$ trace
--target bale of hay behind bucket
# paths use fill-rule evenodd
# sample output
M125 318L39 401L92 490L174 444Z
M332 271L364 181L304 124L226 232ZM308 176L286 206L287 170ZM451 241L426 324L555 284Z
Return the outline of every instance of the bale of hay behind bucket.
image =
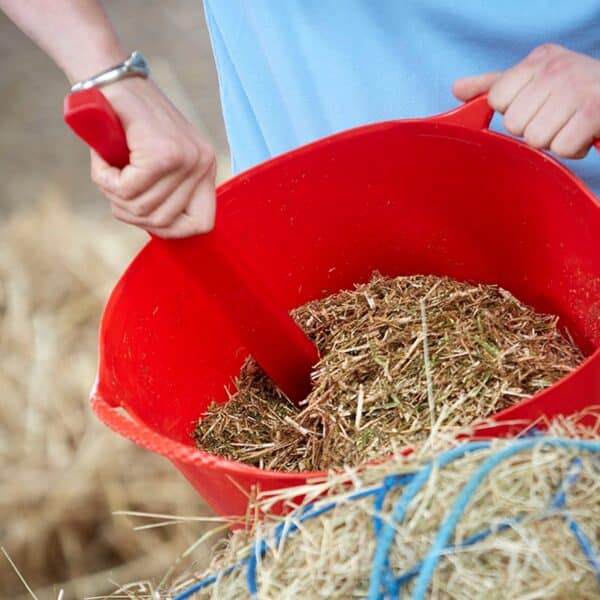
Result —
M443 436L432 438L409 457L397 456L388 462L333 474L324 481L266 496L254 508L267 514L249 533L236 533L207 572L199 573L193 585L189 577L168 590L174 599L267 600L368 598L372 600L397 597L472 599L526 598L531 599L599 598L600 590L600 419L596 417L596 426L585 428L570 421L554 422L544 435L533 432L519 439L459 443ZM269 509L276 501L290 501L301 493L306 495L302 505L284 518L269 517Z
M100 594L112 589L114 580L125 581L150 573L160 576L204 528L197 524L135 532L130 518L111 516L114 510L129 510L204 515L209 511L169 463L116 436L94 417L86 400L96 375L98 323L105 300L120 272L144 238L143 233L115 225L108 217L76 215L61 199L60 189L48 188L43 195L44 203L12 214L0 226L0 490L0 542L36 593L43 598L55 598L60 587L64 588L63 600ZM6 558L0 554L0 597L7 598L26 596L25 590Z

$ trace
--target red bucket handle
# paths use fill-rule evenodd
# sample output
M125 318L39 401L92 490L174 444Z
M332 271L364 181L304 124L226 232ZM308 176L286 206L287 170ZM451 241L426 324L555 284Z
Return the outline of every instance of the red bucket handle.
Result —
M487 94L482 94L454 109L436 116L426 119L431 122L447 124L458 125L471 129L485 129L489 126L495 111L489 106L487 98Z
M289 473L259 469L256 467L233 461L203 451L191 445L184 444L162 435L125 413L120 406L115 407L108 403L98 391L94 390L90 397L91 407L97 418L111 430L145 449L163 456L174 462L188 465L225 471L233 476L238 475L253 478L260 474L261 479L288 480L290 486L299 484L299 473L289 472ZM306 472L301 474L303 479L312 477L323 476L322 472Z
M431 122L458 125L472 129L484 129L488 128L494 114L494 109L491 108L488 102L488 95L485 93L448 112L426 119ZM600 138L592 144L600 153Z
M92 410L105 425L118 434L146 449L165 456L171 460L192 464L215 467L223 461L219 457L202 452L192 446L188 446L172 440L157 433L144 424L124 414L119 406L115 407L110 404L98 393L94 391L90 398Z

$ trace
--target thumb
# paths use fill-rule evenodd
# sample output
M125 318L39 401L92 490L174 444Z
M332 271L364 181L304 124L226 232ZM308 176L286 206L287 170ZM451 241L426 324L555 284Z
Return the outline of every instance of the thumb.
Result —
M490 72L479 75L463 78L455 81L452 87L452 91L456 98L462 101L467 101L489 90L502 74L499 72Z

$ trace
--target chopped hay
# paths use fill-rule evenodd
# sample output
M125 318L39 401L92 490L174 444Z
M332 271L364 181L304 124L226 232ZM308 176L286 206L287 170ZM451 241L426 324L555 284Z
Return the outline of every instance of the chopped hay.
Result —
M114 510L125 510L185 514L209 514L209 510L169 463L110 432L91 412L87 400L96 372L98 323L105 300L127 261L145 239L143 233L115 225L109 217L77 215L62 203L60 189L49 188L43 195L45 202L7 217L0 226L0 442L0 542L39 598L55 598L62 586L65 600L100 594L113 588L113 581L126 581L152 572L160 578L178 556L206 528L196 523L136 532L129 517L111 515ZM0 553L0 597L15 599L28 596L8 560Z
M533 443L533 447L499 462L471 496L448 542L460 545L476 534L489 533L456 550L442 551L427 597L433 599L526 598L530 600L594 599L600 596L600 579L566 517L576 520L593 556L600 560L600 454L545 445L543 436L517 441ZM397 488L392 486L379 513L374 507L374 495L366 495L394 475L417 473L430 460L437 465L442 452L459 444L448 436L437 435L408 457L398 455L384 462L329 475L324 482L264 494L258 506L267 516L249 532L236 532L215 558L209 571L197 570L196 583L251 555L261 539L266 541L266 553L257 561L256 578L260 600L330 599L367 598L377 542L375 515L381 527L391 522L391 513L408 484L396 481ZM467 482L485 460L516 443L510 440L496 440L486 449L469 452L448 465L434 467L396 526L388 561L395 577L407 572L428 554L435 538ZM247 562L192 596L197 600L249 600ZM567 420L552 423L547 436L569 440L592 440L600 451L600 420L596 414L596 424L586 428ZM278 501L291 501L301 493L307 495L300 509L284 517L274 517L267 511ZM172 584L169 594L182 593L195 583L190 576ZM300 515L306 515L310 502L315 512L332 503L336 507L300 523ZM402 590L405 594L392 597L411 597L416 582L413 578ZM561 507L558 492L565 491L565 504ZM355 492L362 492L358 500L350 497ZM284 532L278 538L277 527Z
M558 332L556 317L538 314L495 285L468 285L446 278L423 276L388 278L375 274L370 282L294 309L293 317L318 346L322 358L313 371L314 388L300 410L288 401L252 359L247 361L236 383L237 390L225 404L213 403L199 421L194 434L197 446L209 452L263 468L283 471L328 469L357 464L392 452L396 448L424 441L436 420L439 428L472 425L553 384L583 360L581 352Z

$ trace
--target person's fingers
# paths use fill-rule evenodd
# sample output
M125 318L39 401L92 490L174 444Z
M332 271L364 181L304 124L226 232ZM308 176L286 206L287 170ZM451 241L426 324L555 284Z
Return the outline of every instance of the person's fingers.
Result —
M133 216L141 219L132 218L126 222L137 224L147 224L148 220L143 218L152 214L164 202L173 195L182 182L189 178L189 185L195 185L197 181L210 166L215 157L209 147L201 153L199 148L193 151L189 150L185 161L179 157L177 168L172 172L157 176L159 165L146 163L145 168L130 166L126 167L120 172L106 164L99 156L93 154L92 163L92 176L103 193L114 205L119 206L122 210L118 211L120 221L127 211ZM158 219L161 223L169 219L174 202L166 202L166 208L154 214L153 218ZM171 163L163 161L161 169L167 168ZM141 190L139 196L131 196L132 192ZM148 174L144 168L153 169L152 173ZM144 185L151 183L150 188L142 189ZM180 198L180 193L175 195Z
M169 238L186 236L209 231L214 224L215 206L215 178L216 166L213 162L206 173L201 173L195 177L187 177L168 198L164 199L156 209L150 214L143 216L132 214L130 206L108 192L106 194L111 201L111 207L114 217L121 221L141 227L161 237Z
M94 151L90 150L90 172L92 181L101 189L106 189L113 186L114 182L118 181L120 170L117 168L111 166Z
M179 237L210 229L214 216L214 152L210 146L176 108L151 81L132 78L108 88L106 94L122 122L130 149L129 164L120 170L112 167L96 155L92 155L92 178L110 202L113 213L118 219L168 237ZM196 196L204 196L209 199L199 203L197 215L193 209L197 205Z
M483 93L488 91L501 75L501 72L490 72L479 75L460 79L454 82L452 89L454 96L461 101L467 101Z
M183 213L189 216L190 220L183 219L189 235L210 231L214 223L216 161L214 157L204 170L198 170L183 183L173 198L165 202L149 216L152 227L159 228L172 227L179 215ZM184 237L180 233L176 237ZM178 233L180 228L175 227Z
M206 233L206 231L199 231L193 219L189 217L186 213L180 213L169 227L157 228L147 228L147 231L152 234L164 239L176 239L189 237L201 233Z
M488 101L491 107L504 115L504 126L509 133L523 137L529 145L539 148L547 148L563 158L580 158L586 155L593 141L600 136L600 94L598 84L600 76L600 61L553 44L545 44L536 48L523 60L494 79L492 73L456 81L452 89L458 98L465 99L482 92L489 83Z
M490 105L498 112L505 113L510 105L522 89L533 79L537 72L548 58L551 54L558 52L558 47L550 44L547 44L536 48L521 62L505 71L501 77L492 85L488 96Z
M506 130L510 133L517 136L522 136L527 126L551 95L551 89L546 85L540 82L538 78L534 77L531 81L520 90L509 106L504 114L503 123Z
M168 227L156 227L148 228L148 231L162 238L181 238L208 232L213 228L215 212L214 209L214 190L211 192L205 185L200 187L195 192L188 208L193 214L189 214L188 212L180 213ZM194 203L197 208L193 208Z
M169 227L178 215L184 211L189 202L193 190L198 183L199 177L194 178L186 177L174 189L170 189L167 195L156 194L153 200L155 207L152 211L143 214L137 213L133 206L136 201L124 201L107 191L105 195L110 199L114 217L124 222L145 228L160 228ZM151 192L156 192L156 188L161 188L162 180L152 188Z
M205 178L203 178L195 189L188 206L185 212L193 219L198 231L210 231L214 225L216 204L215 191L216 161L210 168Z
M110 206L113 217L121 222L142 227L141 223L142 219L141 217L136 217L128 211L120 206L111 201L111 205Z
M550 144L550 150L559 156L566 158L581 158L585 157L594 141L600 134L600 127L590 127L590 109L585 105L578 109L556 135Z
M114 204L135 217L145 218L152 213L172 196L183 182L184 182L193 175L178 171L161 179L146 191L139 196L130 200L125 199L107 190L100 188L104 195Z
M533 147L541 149L545 149L549 148L552 141L558 133L567 123L575 113L577 109L576 103L571 95L568 100L557 92L553 92L524 129L523 136L526 142Z
M201 179L193 190L186 208L168 227L154 228L147 229L152 233L163 238L180 238L208 232L213 228L215 217L215 183L216 163L213 163L206 176Z
M149 226L153 228L164 228L171 227L178 217L185 212L191 200L191 198L201 178L187 178L173 195L164 202L152 213L147 218Z
M93 154L92 165L92 179L101 188L125 200L130 200L139 196L169 174L181 171L187 172L200 162L201 152L200 148L193 144L182 145L170 140L162 140L154 145L146 144L144 152L133 151L130 156L130 163L121 170L109 166L97 155ZM149 147L153 147L151 151L147 151Z
M529 66L525 66L520 64L506 71L492 86L488 94L488 100L491 107L498 112L503 113L505 112L519 92L522 89L530 82L534 74Z

